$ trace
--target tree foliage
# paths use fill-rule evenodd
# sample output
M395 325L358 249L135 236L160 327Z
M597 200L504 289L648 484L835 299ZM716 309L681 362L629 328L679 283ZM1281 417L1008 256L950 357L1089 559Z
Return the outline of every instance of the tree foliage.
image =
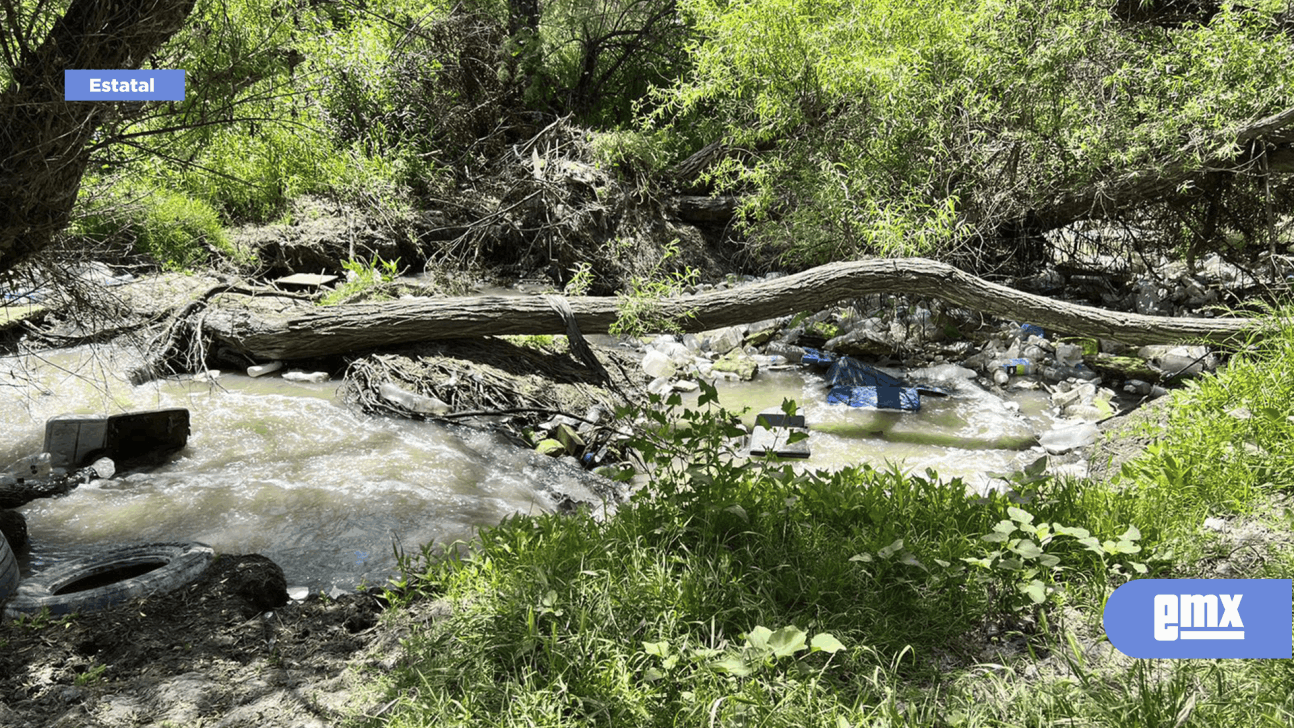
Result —
M1153 171L1174 163L1196 168L1239 155L1232 133L1237 127L1294 104L1294 47L1281 26L1284 3L1220 4L1206 23L1186 22L1170 28L1118 18L1105 5L1073 0L1027 3L1014 0L858 0L827 2L804 0L685 0L681 5L704 40L693 47L694 74L663 93L658 122L686 128L701 125L739 151L711 172L721 188L750 192L745 210L753 236L785 261L808 264L861 254L950 254L1014 235L1042 232L1030 222L1063 192L1099 183L1130 169ZM1179 226L1201 212L1185 197L1175 209ZM1232 184L1235 200L1254 192L1256 181Z

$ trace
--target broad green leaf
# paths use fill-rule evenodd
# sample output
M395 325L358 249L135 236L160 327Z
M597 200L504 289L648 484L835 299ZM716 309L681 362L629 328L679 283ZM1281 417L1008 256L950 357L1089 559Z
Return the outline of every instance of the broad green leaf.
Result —
M757 626L746 635L746 641L748 645L761 651L769 649L769 639L774 633L766 627L761 626Z
M1008 507L1008 516L1013 520L1019 523L1032 523L1033 519L1033 515L1018 508L1012 507Z
M1138 562L1130 562L1130 566L1139 574L1144 574L1148 573L1148 569L1145 564Z
M985 535L981 537L982 540L991 543L1001 543L1005 542L1010 538L1008 533L994 532Z
M904 543L903 539L897 539L889 545L879 550L876 554L881 558L886 559L899 551L903 548Z
M1084 539L1090 537L1090 532L1086 529L1079 527L1074 527L1064 526L1058 523L1052 523L1051 527L1058 535L1067 535L1079 539Z
M912 553L904 551L899 557L898 561L902 564L919 568L928 571L928 570Z
M811 641L811 652L821 651L833 654L836 652L846 649L844 645L837 640L834 636L829 633L822 632L815 635Z
M873 561L873 557L868 553L864 552L850 557L849 562L858 562L869 563Z
M1125 533L1120 536L1120 541L1136 541L1141 539L1141 532L1134 526L1130 526Z
M717 672L741 677L750 675L753 671L750 665L738 656L732 655L720 660L710 663L710 667Z
M787 444L793 444L806 440L810 437L808 433L801 431L792 431L787 438Z
M1017 528L1016 524L1008 520L1003 520L996 524L993 529L994 532L1008 535L1014 532Z
M650 682L654 682L665 677L665 673L655 668L647 668L644 672L644 679Z
M668 641L652 642L648 642L644 641L642 644L646 653L652 655L664 658L670 654L671 648Z
M1021 541L1015 546L1011 550L1018 554L1022 557L1028 559L1035 559L1043 554L1042 550L1033 541L1025 539Z
M1024 475L1031 477L1036 477L1045 472L1048 462L1048 457L1044 455L1034 461L1024 468Z
M1046 568L1054 568L1059 564L1060 560L1057 556L1050 554L1045 554L1038 558L1038 563Z
M1035 604L1041 604L1046 600L1047 590L1046 586L1040 580L1033 580L1023 590Z
M806 649L806 633L794 626L786 626L773 633L768 640L768 646L772 649L775 656L779 658L793 656L797 653Z
M738 504L735 504L722 509L726 512L734 514L744 522L749 522L749 518L747 513L743 507Z

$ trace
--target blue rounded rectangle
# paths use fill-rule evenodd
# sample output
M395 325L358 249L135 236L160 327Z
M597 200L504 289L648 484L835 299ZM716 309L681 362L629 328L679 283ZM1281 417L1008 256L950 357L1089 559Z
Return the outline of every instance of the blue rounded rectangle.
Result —
M1294 579L1142 579L1131 581L1119 587L1108 599L1104 611L1104 627L1111 642L1121 653L1136 658L1266 658L1289 659L1294 649L1294 621L1291 610Z
M185 99L185 70L157 69L136 71L122 70L65 70L65 100L72 101L179 101Z

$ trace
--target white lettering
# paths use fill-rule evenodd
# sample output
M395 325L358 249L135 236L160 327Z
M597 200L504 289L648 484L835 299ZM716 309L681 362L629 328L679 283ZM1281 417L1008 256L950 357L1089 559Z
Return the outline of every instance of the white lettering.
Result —
M1175 595L1167 594L1159 594L1154 597L1154 636L1157 641L1175 641L1178 636L1178 630L1176 626L1169 626L1176 624L1178 616L1178 600Z
M1180 616L1180 624L1182 628L1192 627L1201 628L1216 628L1218 624L1218 616L1217 597L1213 595L1194 595L1181 595Z
M101 80L97 78L91 78L89 88L90 92L100 92L101 90L100 86Z
M1220 595L1223 609L1222 619L1218 626L1222 627L1243 628L1244 626L1238 611L1239 605L1243 596L1242 594L1230 595Z
M1155 596L1153 607L1154 611L1154 637L1157 641L1194 640L1244 640L1243 622L1238 612L1243 595L1211 595L1191 594L1175 595L1161 594ZM1218 605L1220 599L1223 608L1220 621ZM1222 630L1231 627L1230 631Z

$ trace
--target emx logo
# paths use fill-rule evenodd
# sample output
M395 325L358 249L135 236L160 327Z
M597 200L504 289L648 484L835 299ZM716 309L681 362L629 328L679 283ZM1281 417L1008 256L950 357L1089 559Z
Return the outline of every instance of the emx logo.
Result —
M1174 641L1180 639L1215 640L1243 640L1245 635L1238 609L1244 594L1157 594L1154 598L1155 622L1154 638L1158 641ZM1223 609L1219 620L1219 603Z
M1114 592L1105 605L1104 624L1111 643L1124 654L1138 658L1290 658L1294 636L1291 613L1292 580L1147 579L1128 582Z

